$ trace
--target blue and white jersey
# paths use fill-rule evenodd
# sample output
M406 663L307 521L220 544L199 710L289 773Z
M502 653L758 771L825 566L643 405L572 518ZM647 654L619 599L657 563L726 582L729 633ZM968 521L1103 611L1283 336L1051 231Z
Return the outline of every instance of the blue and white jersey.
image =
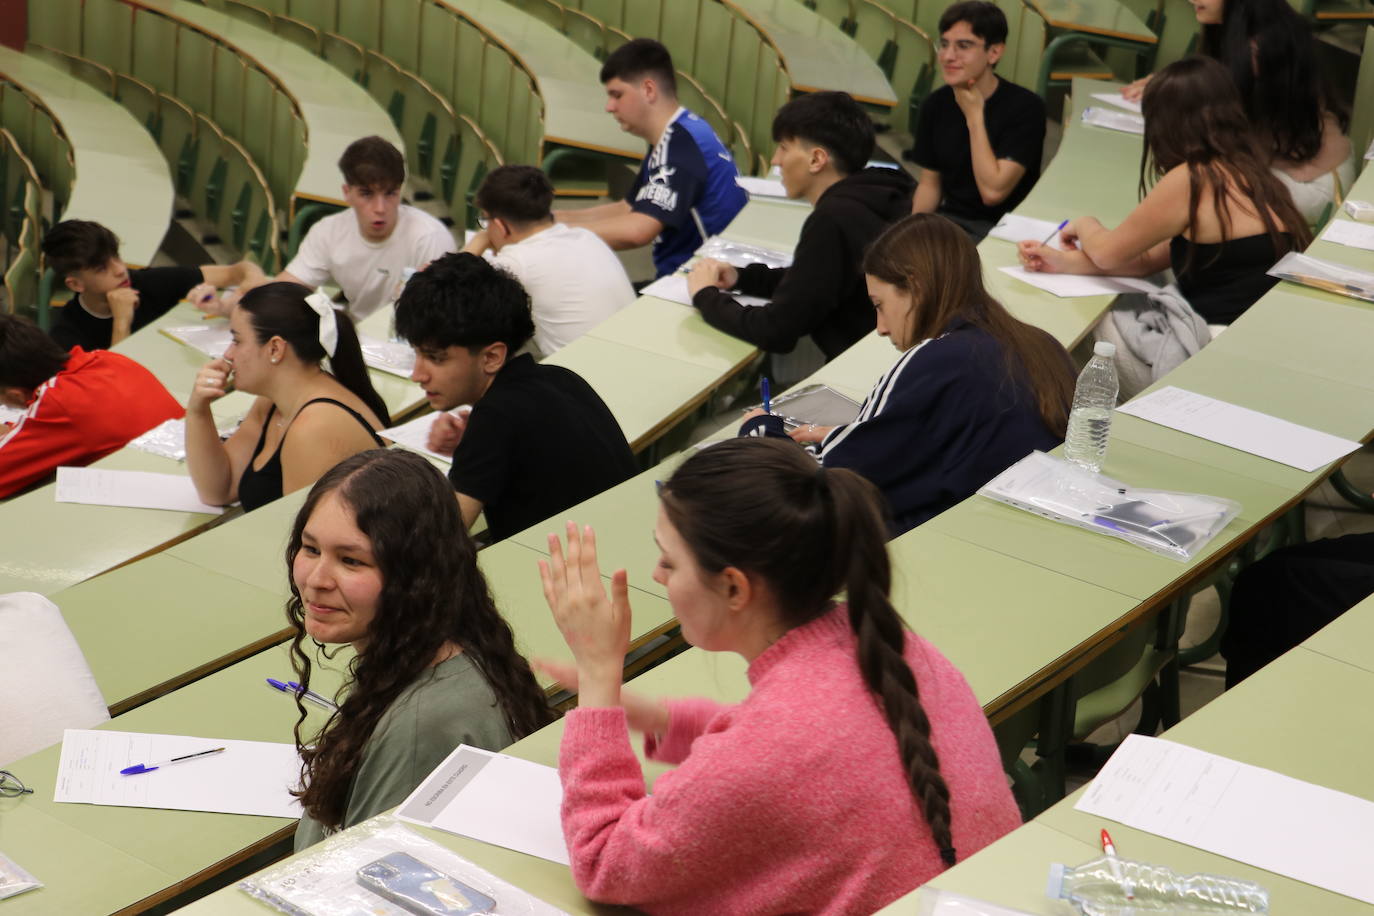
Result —
M705 121L681 106L657 143L645 158L626 199L634 211L644 213L660 221L664 228L653 244L653 258L658 276L670 274L690 258L707 237L723 230L748 201L747 193L735 183L739 173L729 152Z

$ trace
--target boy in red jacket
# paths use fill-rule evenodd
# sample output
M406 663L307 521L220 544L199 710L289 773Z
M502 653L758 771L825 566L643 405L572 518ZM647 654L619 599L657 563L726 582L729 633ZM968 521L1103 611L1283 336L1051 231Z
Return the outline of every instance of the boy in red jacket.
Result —
M146 368L120 354L104 350L87 352L78 346L66 351L28 320L0 314L0 403L26 411L12 424L0 424L0 498L4 498L52 473L60 465L85 465L115 451L143 433L169 419L184 416L184 409Z

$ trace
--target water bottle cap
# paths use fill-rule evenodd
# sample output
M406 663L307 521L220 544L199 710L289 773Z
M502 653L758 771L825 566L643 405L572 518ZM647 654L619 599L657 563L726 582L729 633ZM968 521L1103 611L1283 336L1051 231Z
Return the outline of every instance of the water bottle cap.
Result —
M1094 346L1094 356L1114 357L1116 353L1116 345L1109 341L1097 341Z
M1046 894L1050 899L1060 899L1062 893L1063 881L1066 869L1066 866L1061 863L1052 863L1049 869L1049 873Z

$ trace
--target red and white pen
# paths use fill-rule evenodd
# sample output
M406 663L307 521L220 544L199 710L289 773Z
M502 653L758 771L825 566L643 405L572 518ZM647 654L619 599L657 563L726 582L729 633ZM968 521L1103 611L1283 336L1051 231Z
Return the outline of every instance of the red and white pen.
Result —
M1111 864L1114 877L1122 887L1128 900L1134 898L1133 887L1132 883L1126 880L1117 857L1116 849L1108 831L1104 827L1100 832L1101 845Z

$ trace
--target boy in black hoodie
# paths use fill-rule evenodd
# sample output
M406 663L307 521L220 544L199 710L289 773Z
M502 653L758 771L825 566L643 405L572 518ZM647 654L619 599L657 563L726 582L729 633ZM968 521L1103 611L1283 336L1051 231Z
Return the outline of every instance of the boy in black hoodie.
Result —
M687 278L694 303L710 325L771 352L789 353L801 337L810 334L828 361L875 328L875 317L860 266L865 249L891 223L910 213L915 183L903 170L865 167L874 149L873 123L854 100L844 92L817 92L798 97L780 108L773 122L773 137L778 145L771 162L779 167L788 197L810 201L814 208L802 228L791 268L777 269L755 264L740 270L717 260L702 259ZM769 305L758 307L740 305L726 290L772 299Z

